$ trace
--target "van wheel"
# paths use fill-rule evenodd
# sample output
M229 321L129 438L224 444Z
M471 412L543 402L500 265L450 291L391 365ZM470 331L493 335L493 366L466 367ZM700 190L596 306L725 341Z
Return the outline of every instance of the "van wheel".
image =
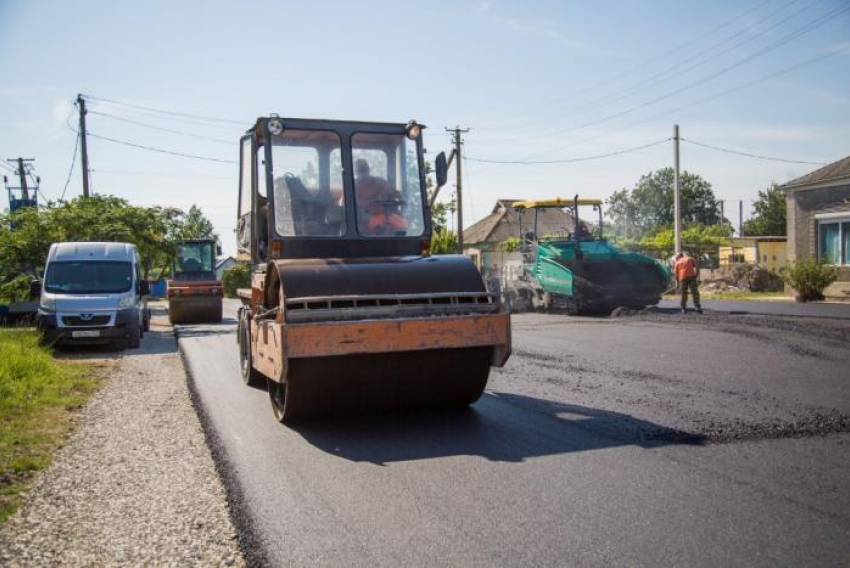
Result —
M141 344L141 338L142 334L141 327L136 330L136 333L132 333L128 339L127 344L130 349L135 349L139 348Z
M151 311L147 310L146 315L143 319L143 331L145 332L149 332L150 330L150 321L151 317L150 312Z

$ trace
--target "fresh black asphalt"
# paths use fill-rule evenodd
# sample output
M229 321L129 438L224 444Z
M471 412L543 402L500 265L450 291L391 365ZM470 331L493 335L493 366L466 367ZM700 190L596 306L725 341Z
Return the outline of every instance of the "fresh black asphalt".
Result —
M348 419L288 427L275 423L265 390L247 387L240 380L234 328L235 303L229 303L223 325L180 327L179 343L191 375L190 380L231 499L231 506L248 559L257 564L302 566L522 566L607 565L688 566L846 566L850 553L850 442L847 325L839 320L806 323L718 313L696 321L697 316L661 313L638 317L595 319L526 313L514 317L514 355L506 368L492 372L490 386L481 400L466 411Z

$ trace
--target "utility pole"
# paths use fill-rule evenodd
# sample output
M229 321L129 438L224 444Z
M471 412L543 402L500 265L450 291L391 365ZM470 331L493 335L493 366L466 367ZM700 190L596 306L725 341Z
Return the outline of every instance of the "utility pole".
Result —
M743 237L744 235L743 224L743 200L739 200L739 237Z
M721 220L720 218L720 223L723 224L725 220L724 211L724 200L719 200L720 210L720 214Z
M682 229L681 220L681 199L680 176L679 132L679 126L677 123L674 127L674 133L673 137L674 143L674 231L675 253L678 254L682 252L681 233Z
M89 174L87 148L87 141L85 117L87 113L85 105L85 100L81 94L78 94L77 100L77 104L79 111L79 131L81 146L81 152L83 192L83 197L89 197Z
M463 254L463 217L462 194L462 158L461 149L462 143L461 134L469 131L469 129L461 129L458 125L453 129L446 128L446 131L453 133L453 140L455 148L453 153L456 160L456 181L457 203L457 254Z
M19 157L17 158L10 158L5 161L13 164L17 164L17 168L15 172L19 177L20 187L22 194L22 199L27 200L29 199L29 189L27 181L27 175L29 174L28 163L34 162L34 158L26 158Z

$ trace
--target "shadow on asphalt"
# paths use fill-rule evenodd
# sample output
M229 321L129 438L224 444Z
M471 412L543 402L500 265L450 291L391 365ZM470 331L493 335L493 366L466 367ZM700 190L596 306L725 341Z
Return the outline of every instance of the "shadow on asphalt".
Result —
M664 427L620 413L566 404L515 394L487 392L474 406L465 409L437 412L420 412L401 415L366 416L296 424L290 427L318 449L354 462L368 462L380 465L395 462L454 456L480 456L492 461L521 462L528 458L633 445L650 448L672 445L700 445L705 442L702 436Z

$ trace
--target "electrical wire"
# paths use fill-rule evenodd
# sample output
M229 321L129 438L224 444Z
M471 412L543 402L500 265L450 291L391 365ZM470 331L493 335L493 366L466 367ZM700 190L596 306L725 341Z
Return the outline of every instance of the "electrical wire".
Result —
M107 117L112 119L147 128L174 134L225 144L236 147L237 143L233 140L228 140L201 135L167 128L149 124L142 122L115 115L94 110L88 110L87 113L89 114Z
M561 119L584 114L588 111L608 106L612 103L655 87L678 77L682 74L687 74L757 39L802 13L825 1L819 0L809 4L749 37L744 39L717 53L711 53L716 49L720 47L744 33L748 32L749 28L743 29L710 48L691 56L669 68L653 75L628 88L584 105L574 108L568 113L560 117ZM545 137L565 133L562 129L548 130L548 131L499 140L506 142L526 139L530 137ZM764 23L799 0L791 0L756 24ZM705 55L709 56L678 73L678 70L688 63L699 59Z
M92 170L99 174L116 175L148 176L155 177L193 178L227 179L232 180L234 176L225 176L201 174L175 173L167 172L135 171L107 170L99 170Z
M567 95L519 112L507 116L508 119L529 114L531 112L536 112L543 108L547 108L586 93L594 91L606 85L617 81L657 61L678 53L691 46L751 14L773 0L765 0L760 3L718 26L696 37L665 52L655 55L624 71L592 84L584 88ZM476 130L502 130L504 126L476 127Z
M0 161L0 165L1 165L11 173L13 173L17 170L14 167L10 166L5 162Z
M76 140L72 159L68 174L61 196L59 200L60 202L64 201L65 194L69 185L76 161L77 154L80 144L80 140L81 136L79 132L77 132ZM67 119L66 122L67 125Z
M570 128L553 133L559 135L603 123L632 113L667 99L727 73L747 63L804 35L826 23L850 9L850 4L823 15L791 33L770 44L762 49L740 60L735 63L669 92L614 114L610 115ZM544 155L548 152L539 155Z
M503 160L485 159L470 157L464 159L471 161L484 163L510 165L556 164L582 162L596 160L628 153L634 152L662 144L673 139L668 137L664 139L639 146L599 155L585 157L550 160L540 160L536 161L522 160Z
M116 105L132 108L173 116L183 117L212 122L235 124L240 126L245 124L245 121L240 121L229 119L173 111L152 107L111 99L89 95L81 95L84 99L94 101L110 103Z
M815 165L823 166L829 164L825 162L816 162L793 159L770 157L716 146L680 137L681 141L694 145L710 149L721 152L738 155L746 157L786 163L798 164Z
M139 144L96 134L88 131L86 136L136 148L164 154L206 161L230 164L237 164L237 161L211 157L201 156L168 150ZM72 128L68 125L71 130L79 134L77 130Z
M558 148L556 151L564 150L579 145L584 144L620 132L665 116L679 112L722 97L796 70L841 54L850 53L850 47L832 51L798 63L749 81L671 109L657 113L646 118L601 133Z
M127 146L154 152L199 160L206 161L230 164L237 164L237 161L211 157L201 156L157 148L134 143L124 140L116 139L88 132L87 136Z

